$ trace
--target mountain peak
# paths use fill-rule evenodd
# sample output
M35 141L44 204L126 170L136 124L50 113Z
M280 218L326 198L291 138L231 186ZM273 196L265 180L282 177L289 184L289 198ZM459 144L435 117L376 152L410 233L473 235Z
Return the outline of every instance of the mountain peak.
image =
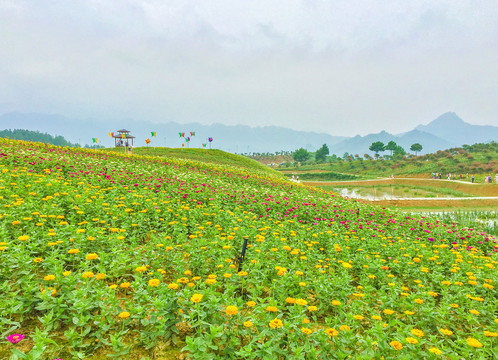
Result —
M438 117L426 126L433 125L440 125L438 126L445 125L445 126L452 125L456 125L456 124L460 125L466 123L454 112L446 112Z

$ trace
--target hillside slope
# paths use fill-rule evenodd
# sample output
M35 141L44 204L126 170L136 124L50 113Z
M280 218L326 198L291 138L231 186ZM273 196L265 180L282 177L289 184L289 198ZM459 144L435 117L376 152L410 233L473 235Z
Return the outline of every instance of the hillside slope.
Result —
M0 249L1 323L6 325L4 338L0 340L0 357L21 356L31 351L41 358L158 358L180 356L196 359L238 359L299 358L375 358L379 353L388 358L406 357L429 358L437 353L464 358L493 358L496 302L494 286L498 280L496 239L477 229L463 228L431 218L407 216L402 212L364 204L250 169L152 156L132 156L111 152L52 147L37 143L0 140ZM248 243L244 258L240 254L245 237Z

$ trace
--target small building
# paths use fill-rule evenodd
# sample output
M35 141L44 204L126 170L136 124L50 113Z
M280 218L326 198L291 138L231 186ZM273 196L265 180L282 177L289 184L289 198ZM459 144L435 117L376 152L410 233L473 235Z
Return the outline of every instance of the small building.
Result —
M115 134L114 132L112 137L115 139L115 147L133 147L134 145L134 141L135 137L131 135L129 130L124 129L120 129Z

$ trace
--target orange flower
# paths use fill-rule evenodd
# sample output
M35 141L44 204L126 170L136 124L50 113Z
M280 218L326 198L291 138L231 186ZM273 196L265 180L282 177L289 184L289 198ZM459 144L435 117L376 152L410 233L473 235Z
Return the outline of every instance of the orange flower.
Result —
M466 341L468 345L472 346L473 347L479 348L483 346L483 344L476 339L474 338L470 338L469 336Z
M280 319L276 318L272 320L271 320L269 324L270 327L273 328L279 328L283 326L283 323Z
M238 308L236 306L230 305L231 306L227 306L225 311L227 315L236 315L238 312Z
M86 259L89 260L97 259L98 257L99 256L95 253L90 253L86 255Z
M130 315L130 313L125 311L126 312L122 312L117 316L123 319L125 319L129 317Z
M330 337L328 338L333 337L334 337L338 335L339 333L336 329L332 328L327 328L325 331L325 333Z
M391 341L390 344L395 350L401 350L403 348L402 344L398 341Z
M148 285L152 287L156 287L160 284L160 280L158 279L150 279L148 283Z

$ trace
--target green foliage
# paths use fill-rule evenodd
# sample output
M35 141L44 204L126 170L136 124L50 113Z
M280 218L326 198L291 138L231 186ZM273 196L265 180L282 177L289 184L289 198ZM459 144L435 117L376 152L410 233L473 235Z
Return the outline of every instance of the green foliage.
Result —
M390 140L386 146L385 145L385 150L390 150L391 152L391 156L393 155L393 151L397 149L398 146L397 143L391 140L391 142Z
M375 152L375 153L377 157L379 153L385 151L385 146L383 142L379 141L375 142L373 142L369 148L369 150Z
M311 155L306 149L302 148L300 148L293 153L293 159L297 162L304 162L308 160L311 156Z
M329 153L329 149L327 145L325 144L324 143L320 149L316 151L315 158L316 161L320 163L323 162L325 162L326 158Z
M416 154L421 151L422 151L423 148L421 144L417 143L411 145L410 150L415 152Z
M62 136L53 136L46 133L42 133L38 131L34 131L21 129L16 129L12 130L8 129L0 131L0 138L6 138L18 140L38 142L59 146L66 147L72 147L77 145L69 142Z

